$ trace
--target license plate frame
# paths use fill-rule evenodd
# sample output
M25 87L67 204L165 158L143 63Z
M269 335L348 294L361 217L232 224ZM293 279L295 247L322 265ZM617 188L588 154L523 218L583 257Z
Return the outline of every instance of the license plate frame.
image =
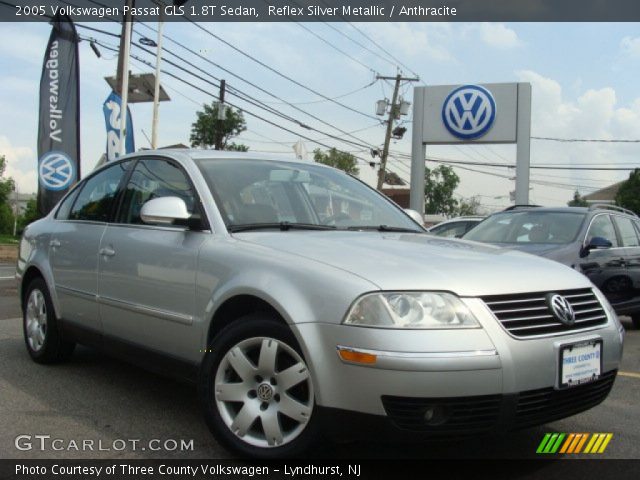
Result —
M602 339L593 339L589 340L560 345L558 359L558 389L567 389L595 381L601 377L603 369L603 343ZM583 361L565 362L565 358L572 358L565 353L574 354L573 358L578 360L580 355L596 354L595 358L585 359ZM582 368L584 372L578 371ZM575 380L571 377L576 377Z

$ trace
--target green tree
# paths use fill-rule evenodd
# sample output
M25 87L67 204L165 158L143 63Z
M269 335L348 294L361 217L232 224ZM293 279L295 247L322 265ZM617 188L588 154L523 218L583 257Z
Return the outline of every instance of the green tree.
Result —
M42 217L37 210L37 202L35 198L33 198L28 200L25 211L18 217L17 224L17 228L18 232L22 232L26 226Z
M223 150L247 151L249 147L241 144L230 143L230 140L246 130L246 123L242 111L227 107L224 120L218 120L218 104L215 102L210 105L204 105L204 110L196 112L197 118L192 125L190 137L191 147L213 148L219 140Z
M458 201L453 197L455 190L459 184L460 180L457 174L454 172L452 167L445 165L441 165L433 169L426 168L425 175L425 214L441 214L449 216L455 216L459 213Z
M584 197L580 194L578 190L577 189L574 193L573 199L567 203L568 206L573 207L584 207L588 206L588 203Z
M481 204L478 198L474 196L467 199L462 199L459 201L458 210L456 214L459 216L463 216L478 215Z
M351 175L358 175L359 171L357 164L357 159L352 155L348 153L339 151L332 147L328 152L324 152L318 148L313 151L314 157L314 161L320 163L342 170Z
M0 155L0 233L5 234L10 234L13 232L14 216L13 211L9 202L11 193L14 192L15 184L12 178L5 178L4 176L6 168L6 159L4 155Z
M620 187L616 195L615 200L617 205L631 210L640 215L640 169L636 169L630 173L629 177Z

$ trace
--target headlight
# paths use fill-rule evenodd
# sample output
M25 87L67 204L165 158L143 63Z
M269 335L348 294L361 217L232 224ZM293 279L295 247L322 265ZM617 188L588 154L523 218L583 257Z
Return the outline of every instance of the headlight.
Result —
M423 329L473 328L481 326L473 315L457 296L444 292L390 292L367 294L358 299L351 308L343 323L349 325L385 328Z

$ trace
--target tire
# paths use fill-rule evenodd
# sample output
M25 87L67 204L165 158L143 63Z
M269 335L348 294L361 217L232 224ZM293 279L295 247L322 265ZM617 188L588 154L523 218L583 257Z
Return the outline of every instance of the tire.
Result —
M242 456L260 459L287 458L296 457L310 448L319 439L319 419L316 410L312 379L297 341L287 325L269 316L262 314L250 314L239 319L223 329L212 342L201 367L199 384L201 401L208 426L214 436L223 447Z
M69 359L75 347L75 343L62 340L49 291L45 282L42 278L36 278L27 286L23 307L23 332L27 350L32 359L37 363L46 364L57 363Z
M632 323L635 329L640 330L640 313L638 313L636 314L631 315Z

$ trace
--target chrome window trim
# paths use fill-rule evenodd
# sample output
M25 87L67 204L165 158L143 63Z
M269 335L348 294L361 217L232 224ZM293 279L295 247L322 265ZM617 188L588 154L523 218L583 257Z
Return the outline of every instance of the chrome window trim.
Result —
M599 216L606 215L611 217L612 213L607 212L603 212L597 214L592 217L586 230L584 236L582 243L582 247L586 247L587 243L588 234L592 224L595 219ZM614 223L613 219L609 218L616 233L616 240L619 244L618 233L616 229L616 225ZM626 248L621 246L613 247L613 246L605 250L614 250Z

